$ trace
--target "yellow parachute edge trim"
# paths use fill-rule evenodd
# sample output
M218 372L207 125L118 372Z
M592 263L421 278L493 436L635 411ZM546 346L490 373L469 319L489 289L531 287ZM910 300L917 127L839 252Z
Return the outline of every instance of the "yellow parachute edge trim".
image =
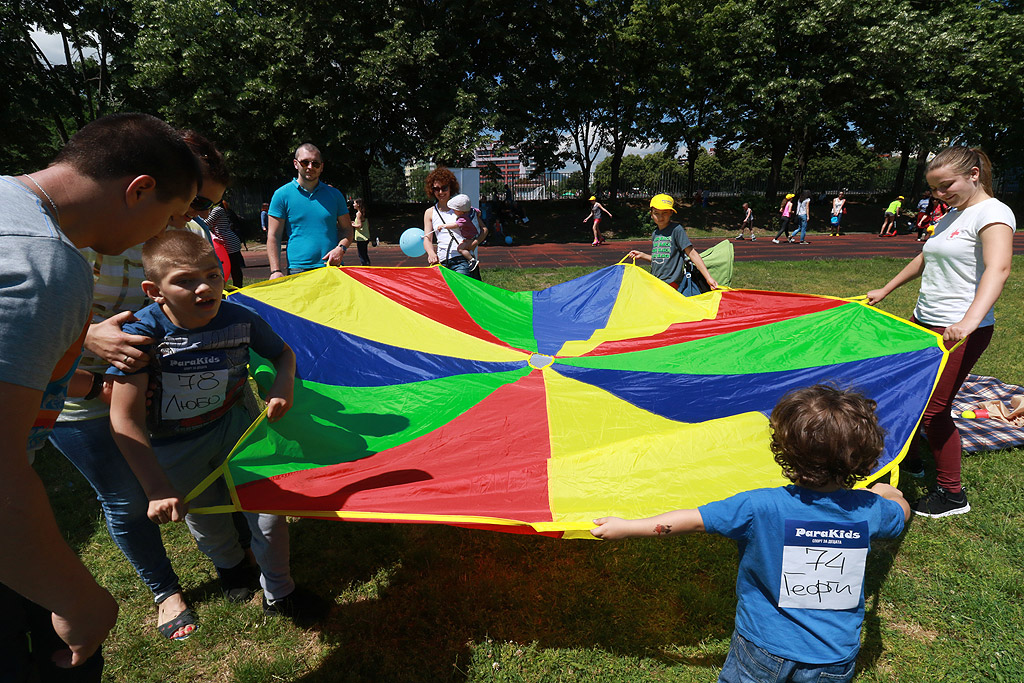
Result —
M258 510L259 514L270 514L295 517L321 517L354 520L392 520L397 521L454 524L482 524L498 526L528 526L538 532L545 532L573 530L588 530L594 526L589 523L580 523L572 524L561 522L527 522L519 520L469 515L436 515L416 513L399 513L379 511L329 510L318 511L314 510ZM191 510L193 513L206 514L229 512L238 509L225 505Z

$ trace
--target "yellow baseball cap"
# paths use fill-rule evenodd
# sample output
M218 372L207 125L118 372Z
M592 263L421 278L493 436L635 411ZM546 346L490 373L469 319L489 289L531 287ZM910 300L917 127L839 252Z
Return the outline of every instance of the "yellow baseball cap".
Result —
M897 198L897 199L902 200L904 199L904 196L900 195Z
M785 198L788 199L795 197L795 194L791 193L788 193Z
M591 201L595 201L596 199L596 197L594 196L590 196L589 199Z
M676 213L674 206L674 200L669 194L658 194L653 197L650 202L650 207L661 210L670 210L674 213Z

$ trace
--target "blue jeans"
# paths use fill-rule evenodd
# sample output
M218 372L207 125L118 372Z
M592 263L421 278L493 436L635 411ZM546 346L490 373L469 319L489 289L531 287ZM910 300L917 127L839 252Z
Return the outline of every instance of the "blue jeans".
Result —
M103 417L90 420L57 422L50 437L51 442L83 475L95 491L104 513L109 533L116 544L154 595L157 603L181 590L179 580L171 565L164 548L159 527L147 517L148 499L111 435L109 417Z
M450 258L442 262L441 265L455 272L466 275L470 275L470 262L466 260L464 256L458 255Z
M849 683L854 678L856 657L846 662L835 664L805 664L785 659L771 654L744 638L734 631L730 645L729 652L718 681L723 683Z
M479 264L475 269L470 270L470 262L465 259L465 257L458 255L441 262L442 266L461 274L467 275L481 281L479 269Z
M806 232L808 223L808 217L805 215L797 215L797 228L793 233L793 237L796 238L798 232L799 234L799 241L805 241Z

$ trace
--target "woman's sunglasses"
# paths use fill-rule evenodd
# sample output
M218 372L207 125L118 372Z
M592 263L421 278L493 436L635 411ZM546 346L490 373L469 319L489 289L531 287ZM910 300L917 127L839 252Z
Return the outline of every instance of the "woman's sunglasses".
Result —
M190 204L191 208L196 211L207 211L220 204L220 201L216 201L197 195Z

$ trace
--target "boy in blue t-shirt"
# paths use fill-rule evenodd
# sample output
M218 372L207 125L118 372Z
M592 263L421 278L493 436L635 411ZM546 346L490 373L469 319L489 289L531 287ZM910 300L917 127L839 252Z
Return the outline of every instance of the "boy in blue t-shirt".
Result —
M857 393L823 384L791 391L780 400L771 414L771 449L784 474L795 483L786 487L749 491L690 510L679 510L636 521L607 516L594 520L593 534L603 540L705 531L724 535L738 542L737 614L729 652L719 682L758 680L816 680L818 672L839 683L853 679L864 613L864 572L871 539L899 537L911 511L899 490L878 482L868 490L852 490L856 481L870 473L884 448L884 432L877 422L875 402ZM748 671L765 671L765 678L744 677Z
M249 349L272 361L277 375L267 397L267 420L276 421L292 407L296 356L286 343L251 309L222 299L224 281L216 253L205 239L187 231L169 231L146 242L141 253L146 278L141 287L154 303L135 313L138 321L125 325L122 331L156 339L147 351L153 360L144 370L128 375L112 367L106 372L115 376L110 415L115 440L149 498L148 517L157 524L185 520L200 550L214 562L226 596L235 602L248 600L252 578L230 514L188 514L184 497L219 467L251 422L241 400L248 376ZM260 569L264 612L311 618L320 607L309 593L297 590L290 573L288 531L284 516L244 513L252 532L252 550ZM222 478L194 499L196 507L229 504L230 500ZM156 386L151 408L147 409L146 393L152 378ZM195 615L188 611L178 618L182 625L195 624Z

